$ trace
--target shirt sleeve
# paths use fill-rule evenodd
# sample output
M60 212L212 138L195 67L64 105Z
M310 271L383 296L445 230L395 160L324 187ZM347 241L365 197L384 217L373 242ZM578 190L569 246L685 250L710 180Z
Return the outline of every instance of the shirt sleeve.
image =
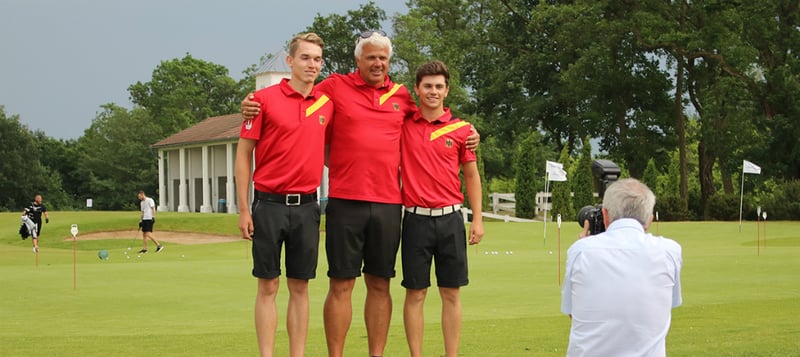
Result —
M572 295L571 278L576 253L571 249L569 249L567 254L567 258L564 278L563 279L561 295L562 293L561 312L565 314L572 314L572 304L571 297Z
M676 308L682 304L682 300L681 281L680 277L682 265L682 258L681 249L679 245L677 255L672 256L674 264L674 282L672 298L672 308Z

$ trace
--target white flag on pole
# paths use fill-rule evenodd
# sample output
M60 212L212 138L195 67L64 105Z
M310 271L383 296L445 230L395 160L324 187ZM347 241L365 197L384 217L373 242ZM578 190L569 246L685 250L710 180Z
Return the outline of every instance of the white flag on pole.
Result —
M761 168L753 163L746 160L743 160L743 173L748 174L760 174L761 172Z
M563 164L556 162L546 161L546 171L549 175L549 181L567 181L567 173L563 169Z

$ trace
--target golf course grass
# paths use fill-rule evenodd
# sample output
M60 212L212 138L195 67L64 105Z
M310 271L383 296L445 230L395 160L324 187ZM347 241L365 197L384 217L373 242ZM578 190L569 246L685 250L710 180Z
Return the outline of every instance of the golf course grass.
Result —
M254 356L258 354L253 321L253 307L256 283L250 272L252 264L247 240L210 244L165 243L164 252L136 256L142 240L135 238L139 212L50 212L51 223L44 225L37 262L29 240L19 239L20 213L0 213L3 229L0 233L0 356ZM683 246L683 305L674 310L667 346L668 356L800 356L800 222L771 222L759 224L749 222L660 222L650 230L674 239ZM559 230L555 223L543 223L486 222L484 242L470 248L470 285L462 289L463 323L460 356L563 356L568 342L569 318L560 313L560 284L567 247L575 240L580 228L573 222L565 222ZM236 236L238 215L159 212L154 232L196 232ZM309 289L311 313L306 356L327 356L321 312L328 285L324 245L321 241L319 267ZM403 292L398 258L398 277L392 281L393 317L385 356L408 356L402 321ZM353 298L354 314L344 356L366 356L367 342L363 319L364 285L359 278ZM426 305L425 356L444 355L439 319L441 305L437 289L430 289ZM280 317L275 356L288 356L288 339L285 328L286 288L282 280L278 305ZM128 239L81 240L81 235L104 231L131 231ZM69 225L78 224L75 265ZM102 248L109 252L109 260L97 259Z

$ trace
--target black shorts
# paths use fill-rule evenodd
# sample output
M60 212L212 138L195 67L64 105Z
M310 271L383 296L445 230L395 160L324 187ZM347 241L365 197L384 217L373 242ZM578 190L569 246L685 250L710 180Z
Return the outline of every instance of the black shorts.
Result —
M142 232L153 232L154 222L152 219L148 219L146 220L142 220Z
M401 205L341 199L329 198L326 210L326 250L329 267L328 276L332 278L354 278L360 276L362 272L380 277L391 278L395 276L395 268L397 253L400 242Z
M289 278L306 280L315 278L319 251L319 235L320 209L318 203L312 202L294 206L288 206L283 203L259 200L254 200L251 209L254 227L252 250L253 260L253 276L266 279L273 279L281 275L281 247L285 245L286 255L285 260L286 276Z
M37 225L36 228L36 237L33 238L37 240L40 235L41 230L42 226L41 217L38 221L34 220L34 221Z
M457 288L468 284L467 246L465 226L461 212L458 211L447 215L435 217L425 216L406 212L403 219L402 240L402 267L403 275L402 286L411 289L424 289L431 285L430 277L432 262L435 258L435 270L438 287Z

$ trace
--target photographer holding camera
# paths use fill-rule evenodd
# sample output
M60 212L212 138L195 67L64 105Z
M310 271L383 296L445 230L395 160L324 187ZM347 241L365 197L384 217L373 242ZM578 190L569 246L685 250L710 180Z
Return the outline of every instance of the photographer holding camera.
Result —
M655 196L647 186L635 179L623 179L610 184L604 195L601 210L605 232L594 234L578 240L568 249L565 276L563 285L561 311L572 318L567 356L666 356L665 340L671 323L671 309L681 305L680 273L682 265L681 246L673 240L645 233L653 220Z

